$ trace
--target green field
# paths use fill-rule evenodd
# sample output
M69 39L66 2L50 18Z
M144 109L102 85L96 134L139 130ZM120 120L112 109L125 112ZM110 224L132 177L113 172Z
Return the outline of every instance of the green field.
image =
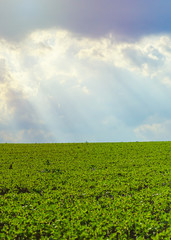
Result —
M137 142L135 143L95 143L61 144L0 144L0 239L100 239L158 239L171 240L171 142Z

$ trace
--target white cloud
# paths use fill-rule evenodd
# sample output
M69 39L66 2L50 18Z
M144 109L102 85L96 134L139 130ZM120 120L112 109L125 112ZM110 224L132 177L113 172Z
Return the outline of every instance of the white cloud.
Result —
M145 76L152 77L157 77L158 73L162 73L162 68L166 68L169 64L171 59L171 52L167 44L171 42L170 37L166 36L152 36L144 38L137 42L131 43L121 42L117 42L113 36L109 34L109 38L103 38L96 42L95 40L87 41L85 45L82 43L82 47L78 53L78 58L81 59L98 60L110 64L114 64L114 66L122 68L132 72L136 72Z
M162 79L162 83L170 87L171 87L171 76L169 77L165 77Z
M143 124L141 125L134 130L138 138L141 139L149 141L155 140L156 141L166 140L164 141L170 140L171 132L171 120L164 120L163 122L155 123L156 122L149 124L151 123Z
M0 142L17 143L23 142L23 130L21 131L16 132L18 133L12 133L12 131L5 130L1 130L3 131L0 131Z
M9 129L11 130L0 130L0 142L11 143L30 143L41 142L39 143L50 142L54 142L54 138L53 134L50 133L46 130L42 130L36 129L38 130L33 129L25 130L13 130Z
M1 54L0 67L0 127L4 141L6 140L19 139L15 137L18 130L21 141L40 139L40 134L43 139L49 141L56 138L59 141L77 141L81 139L82 141L91 139L105 141L105 139L117 140L136 139L136 135L144 138L146 132L154 133L157 126L155 120L151 123L146 125L142 124L150 115L157 113L166 119L170 119L169 110L170 87L171 72L170 68L171 52L168 47L171 42L170 36L153 36L145 38L133 43L121 42L116 41L115 37L111 35L105 38L95 39L81 38L66 31L51 29L33 32L20 42L13 44L3 40L0 41L0 50ZM4 126L8 126L11 132L4 130ZM161 132L153 136L156 137L159 135L163 136ZM7 131L6 136L4 131Z

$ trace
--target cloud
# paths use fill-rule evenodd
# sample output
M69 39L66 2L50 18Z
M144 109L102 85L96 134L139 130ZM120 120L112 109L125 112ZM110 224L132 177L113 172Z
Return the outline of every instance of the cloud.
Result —
M35 142L35 140L39 140L39 142L46 141L50 135L47 130L45 125L38 115L34 107L34 104L30 101L30 97L33 97L35 92L36 84L33 78L33 82L31 81L32 79L28 79L29 71L28 69L23 71L22 68L22 62L19 56L21 51L16 50L15 46L12 45L5 41L1 41L0 46L1 53L0 68L0 90L1 88L0 95L0 142ZM52 135L50 138L52 142Z
M38 116L33 104L29 100L22 90L18 90L13 87L10 81L5 86L5 90L1 87L1 91L5 93L0 95L1 108L0 111L0 136L1 134L0 142L34 142L36 141L41 142L50 140L53 141L53 134L49 133L47 128L43 121Z
M104 36L110 33L113 33L121 39L126 39L133 40L146 35L157 34L170 33L170 19L171 21L170 10L171 4L169 0L166 0L162 2L158 1L144 1L138 2L135 0L112 0L114 1L106 0L105 2L101 0L88 0L84 1L74 0L69 1L67 0L29 0L31 1L24 0L0 1L0 36L12 41L21 39L32 32L37 30L49 28L64 29L84 37L86 36L95 38Z
M156 125L161 123L154 118L152 122L147 122L150 116L159 116L169 122L171 118L169 101L171 90L168 86L171 75L170 68L171 52L168 47L171 40L170 35L165 35L145 37L135 42L119 42L113 34L97 39L86 37L81 37L68 31L52 29L34 31L16 44L3 39L0 43L1 58L0 63L0 122L1 142L7 141L14 142L54 142L115 141L134 141L144 139L148 131L152 133ZM165 124L165 129L169 128L169 124Z
M38 128L35 132L35 129L24 130L14 131L16 130L0 130L0 142L5 143L41 143L50 142L54 142L54 137L51 133L50 135L46 130L38 130Z
M135 133L137 136L139 138L146 141L168 141L170 140L171 130L171 120L165 120L162 122L160 122L148 124L149 123L141 125L135 129Z
M162 79L162 83L169 87L171 87L171 78L169 77L165 77Z

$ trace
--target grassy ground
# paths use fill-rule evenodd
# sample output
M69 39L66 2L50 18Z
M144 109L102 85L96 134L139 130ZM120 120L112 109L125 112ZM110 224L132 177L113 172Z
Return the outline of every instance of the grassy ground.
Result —
M147 142L145 143L138 142L134 143L90 143L68 144L0 144L0 239L119 239L171 239L171 142Z

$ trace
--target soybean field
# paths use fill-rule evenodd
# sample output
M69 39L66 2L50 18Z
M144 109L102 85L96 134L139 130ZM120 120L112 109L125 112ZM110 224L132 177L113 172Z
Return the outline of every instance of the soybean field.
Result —
M129 143L94 143L40 144L0 144L0 239L4 240L9 239L47 239L51 240L62 239L135 239L139 240L148 239L171 240L171 142L131 142Z

